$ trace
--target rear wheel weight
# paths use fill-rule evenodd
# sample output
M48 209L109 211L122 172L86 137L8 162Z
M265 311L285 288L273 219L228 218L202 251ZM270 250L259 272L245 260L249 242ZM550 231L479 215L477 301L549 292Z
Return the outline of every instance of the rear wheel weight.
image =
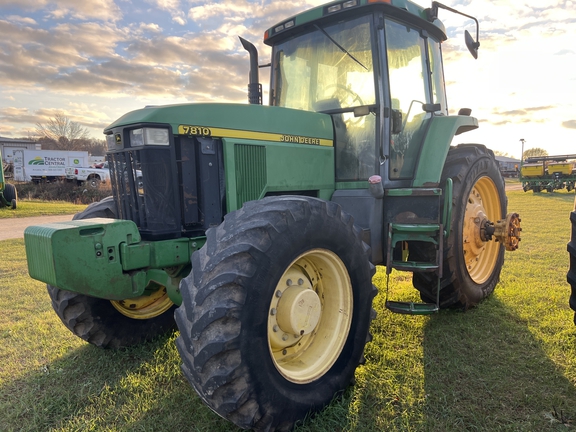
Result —
M483 242L479 241L475 221L484 217L494 223L506 216L507 200L505 195L504 182L492 151L481 145L473 144L454 146L449 151L441 179L441 184L445 184L447 178L453 178L453 205L450 237L445 239L442 287L440 293L441 307L458 306L466 308L474 306L492 293L498 281L504 260L504 247L495 241ZM414 273L413 284L420 292L424 301L435 301L436 277L431 274ZM417 257L425 257L429 260L434 256L435 250L427 244L420 244L409 252Z
M176 321L180 331L177 346L183 360L182 370L202 399L217 413L240 427L264 431L289 430L310 411L318 411L349 384L356 368L362 362L364 345L369 338L369 324L374 315L371 305L376 290L370 282L375 269L368 261L369 248L362 242L352 220L334 203L303 197L275 197L245 204L241 210L229 214L221 225L208 231L206 245L192 256L192 273L181 282L182 306L176 310ZM300 305L304 306L305 314L297 310ZM339 334L331 335L331 329Z
M94 345L104 348L119 348L138 344L163 334L175 327L173 313L175 306L159 294L153 303L141 301L137 302L123 301L123 304L63 290L47 284L48 292L51 298L53 308L63 323L73 334ZM99 202L91 204L82 212L74 215L73 220L93 218L97 217L114 218L116 214L116 208L112 197L108 197ZM138 307L131 307L134 303Z

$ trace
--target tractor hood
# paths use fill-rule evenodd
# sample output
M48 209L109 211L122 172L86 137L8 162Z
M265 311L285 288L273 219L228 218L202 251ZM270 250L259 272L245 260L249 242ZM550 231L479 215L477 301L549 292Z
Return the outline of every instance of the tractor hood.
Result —
M226 138L243 138L270 141L277 141L332 146L333 134L333 127L331 117L326 114L272 106L237 104L198 103L147 107L127 113L106 128L103 133L109 134L116 128L133 124L170 124L173 135L196 135Z

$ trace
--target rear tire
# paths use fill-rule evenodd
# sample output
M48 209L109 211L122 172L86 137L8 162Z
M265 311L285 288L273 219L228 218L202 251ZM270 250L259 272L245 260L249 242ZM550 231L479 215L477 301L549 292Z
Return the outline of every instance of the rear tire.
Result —
M51 298L53 308L63 323L73 334L94 345L104 348L120 348L138 344L150 340L175 328L173 314L175 307L166 296L159 295L158 301L151 307L133 310L123 307L124 301L113 302L109 300L97 298L62 290L51 285L47 285L48 292ZM108 197L99 202L91 204L82 212L74 215L73 220L101 217L106 218L115 218L117 213L115 204L112 197ZM128 315L141 318L154 315L154 317L146 319L132 319Z
M569 300L569 304L572 309L576 312L576 198L575 203L574 210L570 213L571 229L571 237L570 241L567 246L567 249L569 253L569 270L567 274L567 280L571 287L571 295ZM573 320L576 325L576 313Z
M218 414L242 428L251 428L258 431L286 431L310 412L318 411L351 382L356 368L363 360L364 347L369 338L369 325L375 314L371 306L376 290L370 281L375 270L368 260L369 249L362 241L351 219L334 203L306 197L272 197L245 204L241 210L228 214L221 226L208 230L206 245L192 256L192 272L180 285L183 302L175 314L180 333L176 343L183 361L182 371L205 403ZM296 310L303 302L306 312L303 316Z
M468 239L470 232L470 224L475 217L485 214L490 221L495 222L505 217L507 207L504 180L499 170L492 151L482 145L466 144L450 148L441 178L441 184L445 184L448 177L453 179L453 204L450 236L445 240L443 270L440 295L440 307L453 306L467 308L474 306L492 293L498 281L504 260L504 246L494 241L478 245ZM419 290L424 301L435 303L437 279L432 273L413 273L413 286ZM419 260L433 261L435 251L432 245L421 243L409 251Z

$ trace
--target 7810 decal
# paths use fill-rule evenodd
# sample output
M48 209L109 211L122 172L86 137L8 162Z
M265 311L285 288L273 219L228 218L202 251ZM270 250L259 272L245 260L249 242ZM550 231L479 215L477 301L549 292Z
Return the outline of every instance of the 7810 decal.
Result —
M212 132L210 128L201 126L184 125L180 125L179 128L179 133L181 134L197 136L204 136L208 137L212 135Z

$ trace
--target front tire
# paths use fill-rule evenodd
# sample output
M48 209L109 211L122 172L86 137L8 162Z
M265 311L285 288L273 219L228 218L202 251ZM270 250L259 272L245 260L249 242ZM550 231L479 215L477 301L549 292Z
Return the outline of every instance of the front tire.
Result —
M260 431L289 430L310 411L318 411L349 384L356 368L362 362L364 346L369 338L369 324L374 315L371 305L376 291L371 281L374 270L368 259L369 248L362 242L350 216L343 213L337 204L306 197L275 197L247 203L241 210L228 214L221 225L208 231L206 245L192 256L192 273L181 282L182 305L176 312L176 321L180 331L177 346L182 358L184 374L207 405L220 415L241 427Z
M51 285L47 285L48 292L51 298L53 308L63 323L73 334L94 345L104 348L120 348L138 344L152 339L174 328L175 324L173 316L175 308L164 288L150 295L128 300L114 301L92 297L60 289ZM73 216L74 220L102 217L107 218L115 218L117 213L116 207L112 197L108 197L99 202L91 204L82 212Z
M466 309L474 306L492 293L498 281L504 260L504 246L494 241L482 242L478 237L475 220L485 218L493 222L505 218L507 206L504 181L499 170L492 151L481 145L465 144L450 148L441 178L441 184L445 184L448 177L453 179L453 206L450 236L445 241L443 268L443 278L441 284L440 299L441 307L458 306ZM423 300L430 301L436 297L436 278L430 274L414 273L413 284L420 292ZM422 245L414 251L416 256L424 256L428 261L434 256L435 250L427 245Z

